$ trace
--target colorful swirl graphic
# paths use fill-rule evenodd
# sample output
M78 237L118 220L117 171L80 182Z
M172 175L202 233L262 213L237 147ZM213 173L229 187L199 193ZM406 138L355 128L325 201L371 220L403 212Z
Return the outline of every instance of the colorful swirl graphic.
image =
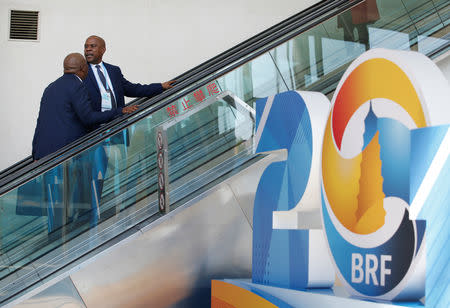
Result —
M342 145L343 134L352 116L358 108L372 99L381 98L389 99L402 107L411 117L418 128L426 126L424 113L417 93L407 75L394 63L384 58L376 58L365 61L358 66L348 75L338 93L327 123L324 137L322 163L323 184L326 195L334 214L342 225L350 231L360 234L366 234L374 232L380 225L380 221L384 221L384 212L374 210L359 219L364 219L365 223L358 223L358 197L360 190L361 165L363 153L349 159L342 157L340 153ZM372 150L367 146L366 151Z
M399 58L405 55L398 51L372 50L355 60L344 75L335 93L333 105L325 129L322 153L322 216L328 243L339 277L350 291L360 296L394 299L400 293L406 282L405 277L411 273L411 268L422 242L424 226L409 219L409 185L410 129L427 127L427 114L421 94L413 80L414 74L408 73L403 62L398 62Z

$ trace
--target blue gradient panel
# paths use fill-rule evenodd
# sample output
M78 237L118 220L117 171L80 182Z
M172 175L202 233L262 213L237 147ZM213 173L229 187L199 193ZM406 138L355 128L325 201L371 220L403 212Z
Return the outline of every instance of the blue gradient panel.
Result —
M272 223L273 211L286 211L295 207L303 196L309 177L312 158L312 135L310 117L303 98L296 92L291 91L279 94L275 96L257 147L257 152L264 152L283 149L288 151L287 161L273 163L266 168L260 180L255 197L253 219L253 255L252 278L254 283L271 285L297 289L306 287L308 282L308 246L309 230L272 230ZM256 121L258 130L267 99L261 99L256 102Z
M412 161L411 163L414 168L414 175L411 179L411 200L413 200L418 189L442 141L448 129L448 125L432 127L417 129L412 131L412 136L414 144L412 151L413 151Z
M63 170L62 165L58 165L44 174L44 180L46 196L47 204L48 228L48 234L62 227L63 217L63 211L62 207L63 201Z
M372 103L370 103L370 108L364 122L365 126L365 131L363 135L364 142L363 149L364 150L370 142L376 133L377 131L377 122L378 118L377 117L373 111L372 107Z
M380 157L382 161L383 191L387 197L392 196L398 197L409 203L409 193L410 145L410 130L400 122L393 119L385 118L379 118L378 123L380 150Z
M448 133L450 125L443 126L431 127L413 130L411 134L412 149L411 154L411 196L415 197L429 170L433 160L438 151L442 151L446 154L442 166L439 170L433 170L438 173L432 187L428 194L419 214L418 219L426 220L426 262L427 266L426 271L426 297L425 299L427 307L450 307L450 292L449 288L450 278L450 252L449 248L450 240L449 214L450 206L450 161L449 154L450 150L448 144L443 144L444 137Z

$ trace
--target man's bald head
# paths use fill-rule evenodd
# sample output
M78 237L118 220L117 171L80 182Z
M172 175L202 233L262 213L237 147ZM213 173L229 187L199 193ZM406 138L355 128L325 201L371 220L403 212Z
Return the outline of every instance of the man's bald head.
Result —
M104 39L100 37L95 35L92 35L88 37L87 40L93 40L97 41L100 47L102 47L106 48L106 44Z
M84 54L88 63L95 64L101 63L103 55L106 50L106 45L105 41L101 37L94 35L87 37L84 47Z
M71 53L65 57L63 64L64 68L64 73L75 74L81 78L81 79L85 79L87 75L88 70L86 61L84 57L79 53Z

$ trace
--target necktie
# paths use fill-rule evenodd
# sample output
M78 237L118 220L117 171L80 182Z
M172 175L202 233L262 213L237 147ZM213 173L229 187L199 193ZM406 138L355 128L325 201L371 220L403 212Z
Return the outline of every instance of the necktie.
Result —
M112 109L118 108L113 94L111 90L108 86L106 82L105 76L100 68L100 65L97 64L96 66L98 75L102 83L104 88L110 95L111 99L111 103Z

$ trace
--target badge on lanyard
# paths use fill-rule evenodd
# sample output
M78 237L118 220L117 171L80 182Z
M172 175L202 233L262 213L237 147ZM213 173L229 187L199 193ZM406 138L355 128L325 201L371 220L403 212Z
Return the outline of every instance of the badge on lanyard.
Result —
M111 95L112 95L111 91L107 91L102 87L101 87L102 109L104 110L108 110L112 109L112 104Z

